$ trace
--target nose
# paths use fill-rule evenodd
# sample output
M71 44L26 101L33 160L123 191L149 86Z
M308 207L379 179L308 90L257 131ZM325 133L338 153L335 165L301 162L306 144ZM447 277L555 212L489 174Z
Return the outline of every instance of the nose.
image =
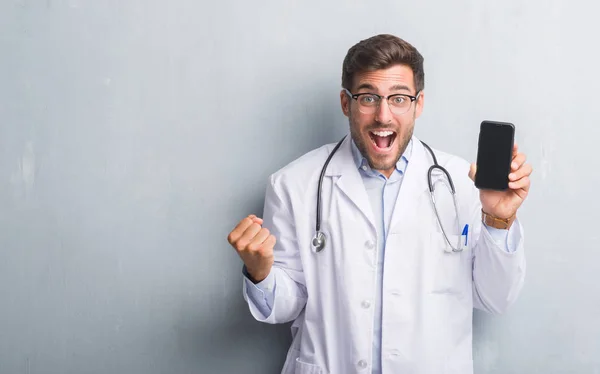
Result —
M382 99L379 103L376 113L376 120L380 123L386 124L391 122L392 118L392 114L387 101Z

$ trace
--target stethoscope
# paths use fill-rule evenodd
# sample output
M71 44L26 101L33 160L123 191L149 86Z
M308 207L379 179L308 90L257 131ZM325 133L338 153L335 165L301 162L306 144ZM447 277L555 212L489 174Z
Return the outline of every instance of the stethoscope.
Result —
M430 198L435 212L438 224L441 229L445 239L450 248L449 252L461 252L464 248L461 244L461 235L458 236L459 240L456 247L451 243L441 222L441 218L437 209L434 192L434 185L432 181L432 172L437 169L442 172L446 176L449 183L449 187L452 194L457 220L457 231L460 232L460 221L458 217L459 213L454 184L450 175L446 169L437 163L437 159L433 151L425 142L421 141L422 145L430 152L434 164L429 167L427 175ZM316 227L315 234L312 240L313 249L317 252L321 252L325 248L327 239L324 233L320 230L321 226L321 199L322 183L328 164L343 142L347 135L338 142L326 160L322 168L318 184L317 196Z

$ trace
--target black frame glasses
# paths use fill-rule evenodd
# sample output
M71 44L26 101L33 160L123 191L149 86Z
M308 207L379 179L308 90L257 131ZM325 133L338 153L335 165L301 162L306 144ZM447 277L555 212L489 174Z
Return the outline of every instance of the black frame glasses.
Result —
M405 94L392 94L387 96L383 96L376 94L367 92L355 94L351 93L348 89L344 88L345 92L353 99L359 103L359 111L364 114L371 114L375 113L378 108L380 104L382 99L384 99L388 102L388 106L393 113L398 115L403 114L407 112L411 109L413 103L420 97L421 91L418 92L416 96ZM378 98L377 105L373 106L373 107L365 112L363 107L361 107L359 100L358 102L359 97L364 95L374 96ZM410 99L410 105L408 105L406 109L402 109L390 104L390 99L393 99L395 97L404 97ZM363 108L363 110L360 109Z

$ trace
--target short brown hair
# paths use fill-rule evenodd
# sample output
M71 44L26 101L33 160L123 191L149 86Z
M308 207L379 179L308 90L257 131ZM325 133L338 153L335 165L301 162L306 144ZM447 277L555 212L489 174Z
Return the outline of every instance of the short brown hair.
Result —
M350 91L353 84L354 75L357 73L385 69L397 64L406 65L412 69L414 77L414 82L416 93L424 89L424 80L423 57L416 48L409 43L393 35L385 34L380 34L361 41L350 48L343 62L342 75L342 86Z

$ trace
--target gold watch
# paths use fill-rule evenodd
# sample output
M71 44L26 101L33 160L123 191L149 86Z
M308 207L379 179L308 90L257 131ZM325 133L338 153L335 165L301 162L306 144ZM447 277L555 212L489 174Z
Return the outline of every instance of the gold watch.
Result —
M482 210L482 221L488 226L493 227L499 229L509 229L516 218L516 214L508 218L501 218L493 216L487 213Z

